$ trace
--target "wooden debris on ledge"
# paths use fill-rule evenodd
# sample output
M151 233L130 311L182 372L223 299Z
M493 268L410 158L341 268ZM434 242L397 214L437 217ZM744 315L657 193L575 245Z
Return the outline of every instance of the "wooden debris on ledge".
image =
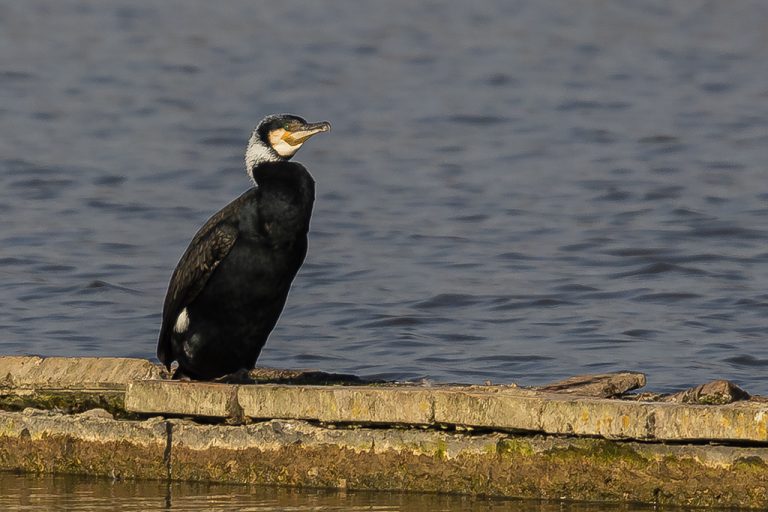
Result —
M681 391L673 394L662 397L660 401L706 405L723 405L750 399L751 395L737 385L727 380L715 380L710 382Z
M538 391L545 392L569 394L581 396L599 397L604 398L620 397L628 392L646 386L646 374L635 372L618 372L616 373L581 375L572 377L543 386L532 388Z

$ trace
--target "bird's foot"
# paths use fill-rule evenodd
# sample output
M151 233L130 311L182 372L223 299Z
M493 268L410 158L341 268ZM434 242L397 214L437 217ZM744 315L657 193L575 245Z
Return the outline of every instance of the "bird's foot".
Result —
M184 372L181 368L182 367L177 367L173 373L171 377L172 380L189 381L194 380L198 380Z
M232 373L216 378L212 380L213 382L233 384L254 384L255 380L250 376L250 371L244 368L243 368Z

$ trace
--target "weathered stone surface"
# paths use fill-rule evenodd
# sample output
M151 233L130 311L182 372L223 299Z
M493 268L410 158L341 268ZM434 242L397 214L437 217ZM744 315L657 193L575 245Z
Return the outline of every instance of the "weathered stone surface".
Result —
M14 390L0 389L0 410L19 411L29 407L39 409L54 410L58 412L79 413L95 408L107 409L112 414L120 416L126 416L123 398L125 394L118 390L92 390L78 391L73 389L67 390Z
M610 439L625 439L679 441L697 441L702 440L768 442L768 405L764 403L741 402L722 406L709 406L569 397L553 394L538 394L524 390L510 390L494 394L463 392L446 392L436 394L435 409L435 421L439 423L489 427L503 429L535 431L551 434L598 436Z
M0 411L0 470L53 473L73 473L131 478L147 478L160 479L167 478L166 449L168 437L165 420L156 419L141 422L113 420L104 412L79 415L66 415L44 411L29 409L23 412L10 412Z
M674 394L663 397L662 401L708 405L720 405L732 403L738 401L750 399L750 395L745 391L735 384L726 380L716 380Z
M431 391L425 388L407 387L348 386L342 387L320 386L296 386L274 385L256 386L246 385L239 388L238 399L244 415L253 418L268 419L277 418L310 419L328 422L349 423L412 424L433 424Z
M662 440L673 440L710 441L710 440L766 443L768 439L768 403L738 402L721 406L713 406L678 404L658 404L672 406L653 409L654 438Z
M190 422L173 420L172 474L175 479L340 488L360 490L403 490L427 492L444 492L541 499L605 501L631 501L648 503L705 506L762 506L768 503L766 488L768 481L768 449L664 445L502 434L468 435L430 430L374 429L328 429L297 421L278 420L238 427L196 425Z
M43 358L35 356L0 356L0 408L8 410L20 410L26 407L53 409L75 413L96 407L104 408L115 414L121 414L124 410L123 397L126 384L135 379L156 378L163 374L161 368L147 360L124 358L71 358L57 357Z
M675 505L765 508L768 504L768 447L739 447L623 442L596 439L518 435L498 433L472 435L428 429L328 428L293 420L277 420L238 426L204 425L185 420L119 421L102 411L72 416L40 411L17 413L0 412L0 470L86 474L126 478L143 478L268 484L372 490L427 491L541 499L604 501L629 501L664 505Z
M162 373L161 367L143 359L91 357L51 357L43 358L35 356L0 356L0 388L18 390L60 389L76 389L81 391L87 389L124 389L129 382L139 379L159 378Z
M542 430L541 413L542 406L540 396L534 391L522 389L512 389L495 392L488 391L484 389L476 390L453 390L445 388L436 388L433 397L434 422L449 425L457 425L537 432Z
M619 396L629 391L643 387L646 383L646 377L643 373L631 372L616 372L618 373L583 375L576 376L543 386L535 388L537 391L607 398Z
M237 385L218 383L158 380L134 381L128 385L125 396L125 406L127 411L154 414L227 418L238 418L242 415L237 398Z
M598 436L610 439L630 439L675 441L698 440L768 442L768 403L744 402L721 406L712 406L615 400L570 396L513 388L386 386L343 386L234 385L156 381L131 383L127 392L126 408L130 411L140 413L219 417L223 418L243 416L258 419L278 418L315 420L332 423L433 425L450 425L555 434Z
M0 356L0 388L17 388L23 386L24 377L42 363L43 358L38 356Z

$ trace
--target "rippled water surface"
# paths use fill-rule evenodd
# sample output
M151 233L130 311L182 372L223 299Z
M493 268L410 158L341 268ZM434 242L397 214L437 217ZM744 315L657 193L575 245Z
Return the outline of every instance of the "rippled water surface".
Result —
M6 512L66 511L71 512L148 512L164 510L179 512L332 512L360 512L365 511L388 512L440 512L458 510L470 512L623 512L653 510L649 507L500 500L447 496L389 493L342 492L315 490L296 490L264 487L182 483L167 484L152 482L116 482L98 479L84 479L76 476L40 477L30 475L22 476L0 472L0 508Z
M308 367L401 379L428 378L438 381L541 383L573 374L628 369L647 371L651 389L667 390L729 377L753 392L768 393L768 228L768 7L764 2L622 1L440 3L403 1L263 2L27 0L0 4L0 352L8 354L154 356L161 306L170 273L193 234L206 218L250 186L241 165L245 142L254 124L265 114L286 111L333 123L334 132L314 138L297 155L318 181L309 255L259 363L281 367Z

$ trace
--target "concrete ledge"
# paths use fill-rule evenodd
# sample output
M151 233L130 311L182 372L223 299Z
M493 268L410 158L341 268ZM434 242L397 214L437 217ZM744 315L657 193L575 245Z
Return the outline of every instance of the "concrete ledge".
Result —
M31 409L21 412L10 412L0 411L0 470L9 470L42 473L68 473L130 478L168 479L166 449L168 437L164 421L158 419L141 422L116 421L106 411L85 413L78 415L66 415Z
M434 412L434 393L429 388L400 386L396 387L362 386L329 387L322 386L243 385L238 388L237 397L244 416L259 419L270 419L275 418L316 420L331 423L357 423L421 425L431 425L435 423Z
M34 356L0 356L0 387L3 391L46 390L61 390L74 389L80 391L87 389L124 390L127 384L135 380L156 379L161 378L162 372L160 367L146 360L129 358L49 357L45 358Z
M158 379L164 374L162 368L146 360L127 358L79 358L23 356L0 356L0 408L11 410L21 410L27 407L33 407L62 410L72 412L80 412L93 408L104 408L115 414L124 415L125 409L123 401L125 389L128 383L138 379Z
M713 406L570 397L560 395L542 394L516 388L498 393L438 391L435 395L435 421L441 423L533 431L555 434L598 436L610 439L635 439L639 440L747 442L768 443L768 403L740 402L718 406Z
M498 433L475 435L416 429L328 429L297 421L275 420L241 427L204 426L174 420L172 459L173 477L189 480L236 482L365 490L402 490L541 499L593 501L619 501L696 506L733 506L762 507L768 504L768 453L765 449L666 445L641 443L618 443L596 439L556 438L549 436L525 436Z
M125 395L127 411L138 413L234 418L240 415L256 419L298 419L337 423L422 425L448 425L511 431L539 432L548 434L593 436L614 439L674 441L701 441L768 443L768 403L744 402L715 406L574 397L515 388L503 387L327 386L237 385L190 383L167 381L141 381L130 384Z
M237 395L237 386L233 385L200 382L180 381L156 381L139 381L128 384L125 396L125 407L128 412L140 412L146 414L156 414L190 416L213 418L231 418L235 419L241 416L238 406Z
M0 470L88 474L114 477L191 480L377 490L428 491L511 497L730 507L768 508L768 401L725 386L714 399L742 400L724 405L711 405L602 398L583 394L620 395L645 379L640 373L578 377L553 386L570 394L506 386L428 386L373 383L362 385L351 377L307 372L273 372L281 383L245 385L162 380L163 370L148 361L116 358L76 358L0 357L0 408L15 410L29 402L48 409L74 411L105 406L78 415L28 409L21 412L0 411ZM343 383L344 385L296 385L302 381Z
M204 425L185 420L152 419L145 421L115 420L97 411L75 416L28 410L22 413L0 412L0 469L52 473L78 473L111 477L208 481L367 490L396 490L463 493L467 494L542 499L604 501L630 501L660 505L674 505L763 508L768 506L768 449L715 446L682 446L659 444L495 433L472 435L425 429L324 428L299 421L274 420L242 426Z

